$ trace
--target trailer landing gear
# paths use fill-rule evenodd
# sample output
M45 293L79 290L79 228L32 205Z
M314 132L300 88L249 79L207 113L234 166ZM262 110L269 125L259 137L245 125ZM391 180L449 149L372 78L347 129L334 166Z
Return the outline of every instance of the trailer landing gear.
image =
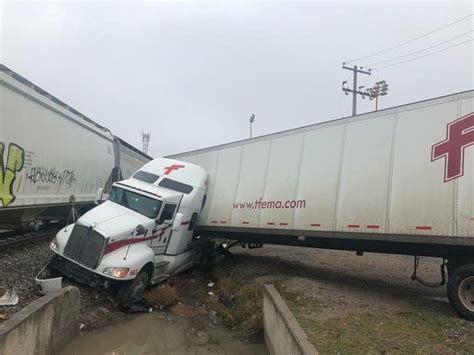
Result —
M450 271L448 284L447 287L447 296L452 306L461 317L474 322L474 264L468 264L457 267Z

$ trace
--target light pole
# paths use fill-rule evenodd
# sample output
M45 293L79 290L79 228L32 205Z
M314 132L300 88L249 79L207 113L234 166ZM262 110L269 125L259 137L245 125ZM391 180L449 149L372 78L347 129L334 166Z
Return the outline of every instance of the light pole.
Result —
M146 133L145 134L142 130L142 139L143 147L142 151L146 154L148 153L148 147L150 139L151 132L150 134L150 132Z
M250 138L252 138L252 125L255 119L255 114L252 114L250 117L249 121L250 129Z
M376 102L376 112L378 109L378 97L380 96L384 96L388 94L388 89L389 85L387 84L385 80L380 81L376 82L375 86L372 88L367 89L367 94L371 100L375 98Z

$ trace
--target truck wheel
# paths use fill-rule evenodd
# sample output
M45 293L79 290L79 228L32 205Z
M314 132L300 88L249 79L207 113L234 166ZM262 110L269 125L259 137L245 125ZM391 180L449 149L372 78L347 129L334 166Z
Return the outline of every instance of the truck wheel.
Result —
M452 306L461 317L474 322L474 263L456 268L451 275L447 287L447 294Z
M145 290L149 282L149 275L144 270L137 275L135 279L123 283L120 287L117 295L117 299L120 306L127 307L139 301L143 298Z

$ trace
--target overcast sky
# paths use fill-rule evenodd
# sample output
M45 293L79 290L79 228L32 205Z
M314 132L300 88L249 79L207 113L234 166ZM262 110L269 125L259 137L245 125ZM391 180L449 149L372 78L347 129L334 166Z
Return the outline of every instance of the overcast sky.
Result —
M249 116L255 112L254 134L261 135L350 115L352 99L341 92L341 82L349 78L351 73L340 68L342 62L371 54L418 36L473 13L472 2L399 1L355 2L320 1L290 2L60 2L6 2L1 0L1 62L134 145L141 148L141 131L151 131L150 155L160 156L247 138L249 134ZM379 70L370 76L361 75L360 84L370 86L382 78L390 84L389 95L379 101L383 108L466 90L474 88L473 68L473 41L421 59ZM473 29L473 16L420 40L357 63L363 65L407 54L442 42ZM418 55L431 52L473 38L471 33ZM374 101L359 99L360 112L374 109Z

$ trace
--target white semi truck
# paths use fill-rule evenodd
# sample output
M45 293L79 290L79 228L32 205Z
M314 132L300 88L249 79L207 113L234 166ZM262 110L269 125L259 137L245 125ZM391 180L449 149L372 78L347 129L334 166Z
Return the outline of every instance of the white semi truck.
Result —
M137 284L140 292L149 280L160 280L195 263L201 257L203 241L218 238L231 239L256 246L266 243L370 252L441 257L448 270L448 297L455 310L464 318L474 320L474 151L470 146L474 144L474 90L448 96L309 126L238 142L176 155L148 163L129 180L114 185L110 200L82 217L74 228L70 227L60 232L51 247L76 274L83 272L90 276L108 280L124 280L121 295L124 299ZM146 197L162 202L149 211L134 212L120 202L119 193L132 192L138 200ZM166 242L156 238L156 233L170 227ZM175 184L184 184L194 188L189 195ZM176 205L177 214L167 212L167 203ZM89 243L95 255L88 261ZM172 185L163 184L164 179L173 179ZM181 214L190 225L185 228ZM155 182L147 173L159 177Z
M193 235L198 216L204 203L208 174L202 167L191 164L183 165L179 162L163 158L153 160L145 165L129 179L114 183L108 200L85 214L74 224L66 227L58 232L51 244L51 248L56 254L51 263L54 269L83 283L95 286L101 284L119 286L118 299L124 306L137 300L149 284L162 281L174 274L187 269L198 263L202 249L207 243L201 243ZM98 197L103 192L99 190Z

